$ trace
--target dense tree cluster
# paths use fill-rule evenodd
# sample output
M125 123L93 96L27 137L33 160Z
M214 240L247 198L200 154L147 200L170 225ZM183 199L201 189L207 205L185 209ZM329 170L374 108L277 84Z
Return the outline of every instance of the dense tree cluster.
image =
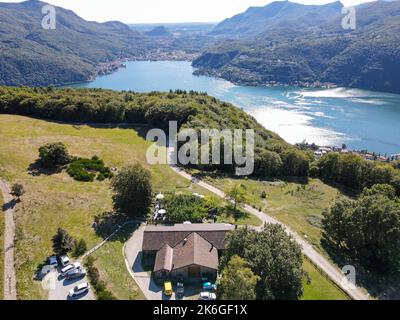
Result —
M400 200L395 195L395 191L393 187L389 185L376 185L369 189L365 189L357 200L339 199L328 212L324 213L323 225L325 238L339 248L348 252L352 257L357 259L368 268L383 272L396 272L400 271Z
M182 223L188 221L194 223L200 223L208 217L209 211L211 209L213 209L210 203L205 199L200 198L193 195L171 195L166 198L166 205L168 221L171 223Z
M317 176L326 181L333 181L357 190L362 190L366 187L370 187L376 184L391 184L396 188L396 192L400 194L399 181L400 171L395 169L389 164L371 161L366 160L360 156L355 154L348 154L330 153L321 158L316 164L312 172Z
M295 300L300 298L303 293L303 281L305 273L302 268L303 259L300 246L287 234L281 226L269 224L265 226L262 232L259 232L245 228L236 230L227 235L227 239L226 250L221 260L220 269L226 271L233 268L230 262L234 256L238 256L245 260L247 266L258 279L255 291L256 298L260 300ZM247 277L252 275L246 272Z

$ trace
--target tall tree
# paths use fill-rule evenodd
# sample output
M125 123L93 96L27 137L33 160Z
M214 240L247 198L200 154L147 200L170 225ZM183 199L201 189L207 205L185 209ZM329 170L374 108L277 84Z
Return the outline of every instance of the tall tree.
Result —
M234 206L234 211L236 211L238 206L239 206L246 201L246 191L244 187L240 184L235 184L228 190L227 194L227 198L233 202Z
M260 279L260 277L254 274L248 266L247 262L239 256L235 255L231 259L226 267L222 273L222 277L219 282L218 289L218 295L221 300L256 300L256 287L257 283Z
M67 231L61 228L59 228L56 233L52 240L53 240L53 249L55 253L56 254L60 256L60 255L64 255L71 251L74 247L75 245L75 241L73 237L69 235Z
M244 259L248 262L248 266L256 276L260 278L257 283L256 292L256 298L260 300L295 300L300 298L303 293L303 279L305 274L302 268L303 260L300 246L289 236L281 226L277 225L267 224L261 232L244 228L236 230L227 235L227 243L225 252L221 260L220 270L224 270L228 265L233 256L237 255Z
M139 216L147 214L152 201L152 194L151 175L149 171L144 168L139 164L135 164L124 168L113 178L111 185L114 192L113 200L115 209L120 212L135 216Z
M50 143L43 146L39 148L39 163L44 167L49 168L53 168L67 164L71 161L71 157L68 152L67 147L63 143L60 142L56 143Z

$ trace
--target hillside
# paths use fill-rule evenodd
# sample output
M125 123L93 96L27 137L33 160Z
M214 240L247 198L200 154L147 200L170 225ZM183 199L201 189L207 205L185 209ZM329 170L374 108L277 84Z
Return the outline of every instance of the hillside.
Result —
M78 239L84 238L90 248L100 242L113 231L115 226L109 226L105 233L97 232L93 223L98 216L112 209L111 195L108 181L88 183L74 181L65 173L33 175L27 169L37 158L39 147L45 143L59 141L64 142L72 154L89 157L95 154L102 158L107 165L119 168L134 163L140 163L151 171L154 192L167 194L180 193L190 194L197 193L210 195L206 190L183 178L165 165L149 166L146 161L146 151L150 143L142 139L143 126L97 126L64 124L12 115L0 115L0 135L3 139L0 145L0 177L9 181L22 183L27 191L16 208L16 223L18 229L15 248L18 292L20 300L47 299L47 293L38 281L33 280L34 272L52 252L52 237L59 227L65 228L74 237ZM94 254L97 259L95 263L100 272L101 278L107 283L107 287L119 300L135 300L144 298L142 293L127 271L122 252L122 246L136 227L130 225L120 234ZM320 299L325 300L347 299L346 295L306 260L304 266L312 279L312 283L305 283L304 299Z
M147 93L120 92L97 89L86 89L18 88L0 87L0 113L24 115L53 120L80 123L118 123L143 124L155 128L168 129L169 121L177 121L179 128L188 128L197 130L206 129L215 129L219 130L228 129L253 129L255 133L255 166L254 175L265 175L264 167L272 169L271 176L307 176L309 167L310 154L287 143L276 134L264 128L251 116L239 108L210 96L205 93L178 91L166 93L157 92ZM202 169L221 170L231 173L236 169L235 165L218 164L205 167L199 165Z
M300 30L306 28L317 27L336 17L340 16L343 5L339 1L329 4L319 6L317 5L305 5L288 1L277 1L262 7L251 7L245 12L223 21L214 28L210 33L214 35L219 35L235 37L241 37L252 36L263 33L271 32L274 30L293 28L295 30Z
M57 22L55 30L44 30L41 25L44 15L40 12L45 3L31 0L20 3L0 3L0 50L1 54L0 75L0 85L38 85L59 84L86 80L96 73L96 66L100 63L107 62L127 57L131 57L140 52L139 44L144 37L122 23L116 22L99 23L86 21L71 11L56 7L56 14Z
M221 23L213 31L224 30L225 26L236 22L241 27L235 31L236 40L225 39L220 45L210 48L193 62L198 74L206 74L221 77L236 83L251 85L296 85L305 86L334 85L400 93L400 52L399 48L400 38L400 1L386 2L379 1L357 6L357 26L355 30L344 30L341 26L342 16L335 16L333 8L339 7L339 3L323 6L306 6L282 2L273 3L263 8L253 8L246 13ZM298 18L290 18L288 13L277 13L263 21L249 17L249 12L253 15L272 11L277 8L303 12L305 6L314 10L327 11L333 13L326 19L316 19L314 25L304 26L307 14L300 14ZM249 26L245 39L241 39L244 24ZM279 22L287 16L283 27Z
M163 26L159 26L147 32L146 31L146 35L153 37L171 37L172 35L168 30L168 29Z

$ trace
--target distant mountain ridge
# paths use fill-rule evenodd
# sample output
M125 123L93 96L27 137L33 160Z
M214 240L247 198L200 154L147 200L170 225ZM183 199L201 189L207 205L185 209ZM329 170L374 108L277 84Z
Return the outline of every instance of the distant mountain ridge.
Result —
M299 28L317 26L341 15L343 4L339 1L324 5L305 5L288 1L275 1L263 7L251 7L245 12L225 20L216 26L210 33L214 35L221 35L237 37L244 36L255 35L272 30L281 28L294 27Z
M93 75L98 64L132 56L140 50L138 44L142 42L143 36L122 23L114 21L104 23L90 22L79 17L72 11L56 7L56 30L44 30L41 25L44 15L40 12L46 3L38 1L29 0L21 3L0 3L0 50L1 54L0 75L0 85L35 85L60 84L87 80Z
M219 31L220 44L207 49L192 65L198 69L196 73L221 77L236 83L248 85L285 85L318 86L333 85L400 93L400 1L378 1L364 4L356 7L356 30L344 29L342 25L343 14L335 15L335 10L339 9L339 2L323 6L305 6L286 2L273 2L265 7L254 8L221 23L213 32ZM320 13L315 13L316 21L305 26L308 15L304 13L306 9L313 13L318 7L324 12L330 12L329 19L322 19ZM284 8L290 8L293 19L282 22L289 14L280 12ZM269 13L269 17L263 20L249 19L249 11L252 17ZM239 24L223 36L227 24L231 24L235 21ZM295 15L297 9L303 14ZM250 27L245 27L248 22Z

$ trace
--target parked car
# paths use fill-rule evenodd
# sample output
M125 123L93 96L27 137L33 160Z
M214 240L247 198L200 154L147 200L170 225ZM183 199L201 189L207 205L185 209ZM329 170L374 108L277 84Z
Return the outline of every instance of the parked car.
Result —
M68 280L72 280L81 278L85 276L86 276L86 270L82 268L74 268L67 273L65 277Z
M201 292L198 300L216 300L217 298L216 299L216 294L211 292Z
M179 297L183 297L184 295L184 284L181 282L177 282L176 295Z
M90 288L90 285L87 283L82 283L71 289L69 293L69 297L74 297L88 292Z
M164 285L164 294L167 296L172 296L173 292L172 287L172 283L170 282L165 282Z
M217 288L217 286L216 285L211 283L212 282L207 282L203 284L203 291L216 292Z
M56 268L58 267L58 263L57 258L56 256L53 256L49 258L49 265L52 267Z
M59 259L60 263L62 267L65 267L70 264L70 260L68 256L66 255L62 256L60 256Z
M65 277L68 273L69 272L75 269L77 269L81 268L81 264L76 262L77 263L70 264L66 266L62 269L61 270L61 276Z

